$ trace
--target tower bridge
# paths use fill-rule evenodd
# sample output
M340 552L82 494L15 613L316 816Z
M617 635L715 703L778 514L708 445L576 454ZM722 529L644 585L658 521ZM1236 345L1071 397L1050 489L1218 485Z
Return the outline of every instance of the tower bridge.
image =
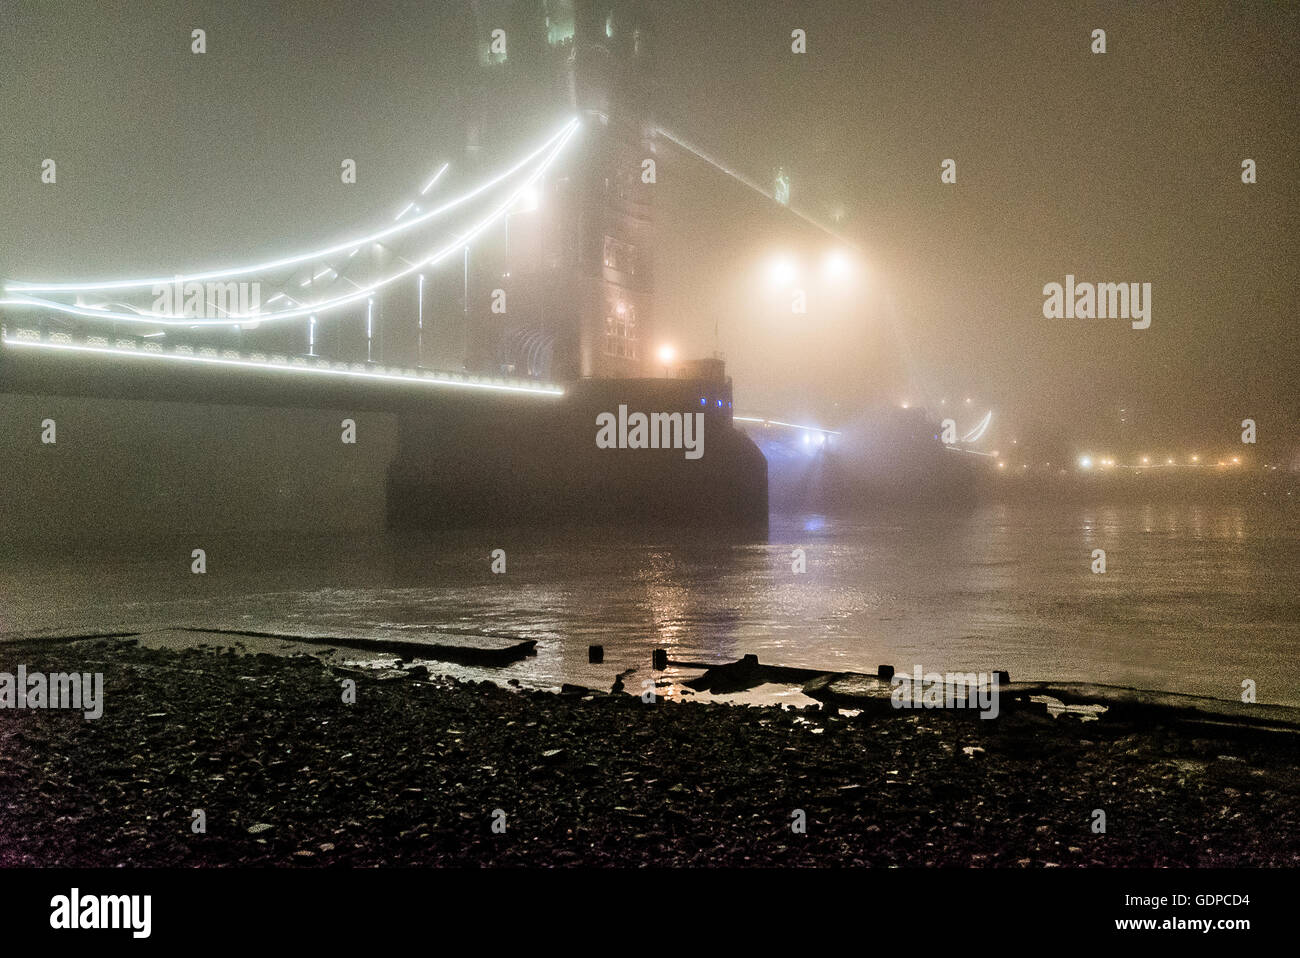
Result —
M734 427L731 384L720 361L685 363L670 371L656 361L651 188L642 179L642 160L669 147L694 150L650 121L643 82L652 57L652 37L633 3L545 2L545 25L516 24L509 55L483 50L464 105L465 149L430 157L427 169L413 171L409 190L370 222L325 239L287 237L284 251L191 269L161 268L151 275L67 279L72 269L51 268L51 278L7 277L0 300L0 394L149 402L363 412L386 417L384 510L390 526L532 521L557 516L578 520L651 519L764 526L767 508L766 465L754 442ZM706 415L709 452L699 462L637 450L595 451L594 417L623 405ZM500 121L494 105L507 100L533 118L550 117L540 130L524 134ZM172 439L146 430L148 416L133 406L132 441L147 446ZM504 14L489 3L476 7L475 37L487 37L486 23ZM293 453L287 452L272 465L278 476L294 471ZM67 497L99 494L88 477L83 487L65 486ZM220 430L219 417L207 416L194 435Z
M688 151L732 178L738 174L650 120L645 88L653 57L653 37L638 2L547 0L534 10L489 1L471 8L477 64L460 108L466 126L464 151L430 157L427 169L412 172L410 188L370 222L323 240L285 237L286 250L257 258L232 255L227 262L196 269L163 268L150 275L66 279L6 278L0 296L0 358L12 389L21 369L113 366L123 378L142 377L137 392L147 395L150 382L205 381L209 396L214 373L238 382L278 383L286 394L387 395L403 387L429 397L509 395L552 401L578 380L683 375L656 364L651 187L642 180L642 161L669 148ZM523 135L500 119L505 101L529 116L553 118L533 135ZM710 381L697 391L711 396L730 389L720 364L700 363L687 376ZM513 41L506 54L485 44L492 24L506 24ZM87 388L61 377L58 388Z

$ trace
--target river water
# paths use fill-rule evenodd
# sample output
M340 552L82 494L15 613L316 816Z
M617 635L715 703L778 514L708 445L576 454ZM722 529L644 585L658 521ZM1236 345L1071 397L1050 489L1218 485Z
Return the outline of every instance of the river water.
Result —
M0 636L202 627L325 635L409 637L439 631L538 638L537 656L492 673L542 687L568 682L607 688L617 672L634 667L647 676L653 648L668 648L673 659L721 662L755 652L764 663L871 672L884 662L904 671L1010 671L1013 680L1077 680L1238 699L1244 679L1256 682L1258 701L1300 705L1300 508L1184 503L1163 505L985 505L955 514L939 509L830 518L818 515L774 516L767 541L732 541L705 534L610 531L459 533L435 537L305 540L273 537L160 543L77 555L8 556L0 560ZM191 549L206 549L207 574L191 573ZM505 549L506 573L492 574L490 551ZM587 646L604 645L604 664L587 665ZM1091 572L1095 548L1106 551L1106 573ZM805 552L806 573L792 572L794 549Z

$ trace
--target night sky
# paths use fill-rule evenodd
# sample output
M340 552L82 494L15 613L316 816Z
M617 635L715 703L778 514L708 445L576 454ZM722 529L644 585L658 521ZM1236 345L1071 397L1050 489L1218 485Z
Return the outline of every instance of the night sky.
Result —
M1297 91L1300 5L1277 3L794 3L763 0L654 0L657 120L766 186L779 165L792 174L792 204L834 227L860 247L852 284L836 291L811 289L808 315L790 315L761 274L772 254L791 251L812 269L835 241L684 156L665 162L658 186L657 318L663 337L696 355L720 346L736 379L738 403L761 413L846 422L870 402L973 402L996 411L997 435L1192 445L1235 442L1245 416L1260 422L1261 439L1293 435L1300 407L1293 376L1300 350L1292 300L1297 287ZM0 10L0 276L25 279L112 276L223 264L333 240L383 218L444 159L464 147L457 102L474 59L464 40L462 3L154 3L134 2L4 3ZM1082 281L1153 284L1152 327L1139 332L1120 319L1044 319L1042 286L1070 274ZM524 146L554 125L555 116L519 115L500 105ZM339 184L340 158L359 160L357 186ZM40 184L40 161L58 160L58 186ZM208 31L208 53L190 54L192 28ZM790 31L807 30L808 53L790 53ZM957 184L940 183L942 159L957 160ZM1090 53L1092 29L1106 29L1107 53ZM1241 183L1241 160L1258 163L1258 183Z

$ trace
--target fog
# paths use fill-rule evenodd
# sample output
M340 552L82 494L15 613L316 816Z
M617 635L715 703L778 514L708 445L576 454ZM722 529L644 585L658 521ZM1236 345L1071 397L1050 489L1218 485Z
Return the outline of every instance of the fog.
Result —
M1300 352L1289 301L1297 285L1297 7L1283 4L1073 5L1070 13L1040 18L1040 4L817 3L798 9L766 0L655 3L653 105L656 121L769 189L778 166L790 172L792 206L841 234L843 243L664 141L656 194L656 326L684 354L724 353L736 382L737 409L842 424L876 403L937 406L971 397L974 415L996 410L989 442L1177 448L1232 444L1245 416L1260 422L1260 444L1291 444L1299 404L1291 375ZM136 3L5 4L0 39L0 205L4 219L0 271L6 278L105 276L223 264L334 239L390 210L440 162L464 151L463 98L472 85L474 23L490 21L506 4L392 4L354 9L295 2L239 11L223 3L194 4L191 19L208 32L208 54L190 54L188 30ZM1070 274L1082 281L1152 284L1151 328L1136 331L1123 319L1044 319L1043 287ZM556 117L503 101L500 125L531 143ZM787 287L770 283L771 259L782 254L795 262L808 311L792 312ZM853 256L846 278L830 283L820 271L824 256L839 247ZM358 159L358 184L339 185L339 157ZM41 185L39 163L58 158L58 188ZM792 54L790 32L806 30L807 53ZM1107 52L1090 52L1093 29L1106 29ZM942 160L956 160L956 183L940 183ZM1258 183L1241 182L1244 158L1256 161Z

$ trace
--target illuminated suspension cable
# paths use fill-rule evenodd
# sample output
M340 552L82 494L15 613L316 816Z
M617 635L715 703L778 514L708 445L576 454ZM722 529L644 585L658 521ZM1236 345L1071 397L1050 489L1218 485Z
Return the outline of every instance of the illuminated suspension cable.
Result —
M773 193L743 174L729 167L700 149L662 127L657 127L656 132L683 149L755 192L774 202L779 203ZM857 244L826 226L811 216L788 204L780 203L785 209L827 235L857 251L861 251Z
M976 427L964 436L961 441L965 443L975 442L979 440L987 430L992 418L992 411L990 410Z
M48 284L15 280L5 285L6 291L12 293L108 290L162 286L224 278L261 271L268 271L326 257L398 234L450 211L512 176L550 148L558 140L566 141L578 124L578 119L572 118L543 144L514 166L465 194L413 219L386 228L376 233L297 256L245 266L185 275L143 279L131 279L94 283L70 283ZM436 182L436 175L425 190Z
M541 165L495 210L468 231L456 237L452 242L421 260L381 280L335 299L303 304L299 308L277 312L270 315L258 313L233 313L224 318L216 319L159 314L133 315L77 306L34 297L0 300L0 304L39 306L67 314L122 322L154 325L195 327L232 325L241 320L268 323L332 311L365 298L371 293L425 267L436 265L452 253L458 251L500 219L547 170L576 131L576 123L570 123L562 139L557 143Z

